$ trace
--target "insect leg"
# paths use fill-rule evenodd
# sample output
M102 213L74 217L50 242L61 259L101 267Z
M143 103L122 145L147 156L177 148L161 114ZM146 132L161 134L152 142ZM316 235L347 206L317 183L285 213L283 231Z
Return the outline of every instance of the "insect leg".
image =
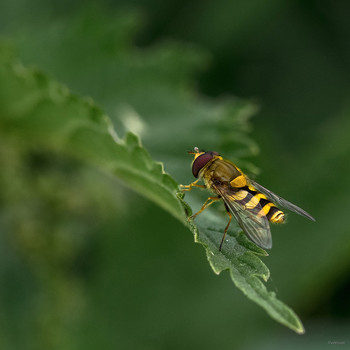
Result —
M209 197L198 212L194 214L190 217L189 218L189 219L193 219L207 208L216 201L222 198L218 197Z
M204 185L199 185L196 183L200 180L198 179L192 183L188 185L180 185L181 190L184 191L191 191L192 189L192 187L206 188L206 186Z
M230 224L232 219L232 215L227 209L228 216L229 214L229 219L228 223L225 228L223 236L219 247L219 251L221 251L224 240L228 230Z

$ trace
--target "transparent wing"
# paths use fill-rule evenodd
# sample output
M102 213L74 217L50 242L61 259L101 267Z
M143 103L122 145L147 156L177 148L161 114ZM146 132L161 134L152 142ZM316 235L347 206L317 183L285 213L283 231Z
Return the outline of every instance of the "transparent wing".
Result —
M250 184L253 186L259 191L263 194L271 201L274 203L286 208L303 216L313 221L315 221L315 219L308 213L299 207L286 200L272 192L256 182L249 179Z
M269 222L264 214L261 217L262 207L256 199L248 192L244 190L234 191L228 188L222 188L219 186L214 186L215 191L222 197L227 208L233 215L243 230L252 241L259 246L265 249L271 249L272 245L272 240ZM242 198L245 199L246 204L242 204Z

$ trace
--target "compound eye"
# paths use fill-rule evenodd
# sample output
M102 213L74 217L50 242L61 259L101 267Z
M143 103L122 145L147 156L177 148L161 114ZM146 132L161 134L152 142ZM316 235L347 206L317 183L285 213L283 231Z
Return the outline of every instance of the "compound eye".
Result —
M194 177L197 178L200 171L214 156L218 155L218 153L216 152L207 152L197 157L193 163L192 168L192 172Z

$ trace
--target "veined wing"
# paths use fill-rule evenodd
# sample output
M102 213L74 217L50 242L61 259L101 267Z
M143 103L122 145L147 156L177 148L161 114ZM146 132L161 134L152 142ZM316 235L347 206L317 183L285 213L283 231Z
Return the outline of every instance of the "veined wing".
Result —
M214 189L222 198L227 208L234 216L242 229L253 242L264 249L270 249L272 246L272 240L269 222L265 215L266 214L261 215L263 212L262 207L257 199L252 194L245 190L234 191L230 188L223 187L219 185L213 185Z
M299 207L286 200L272 192L256 182L249 179L250 184L263 194L271 201L277 204L301 215L313 221L315 221L315 219L308 213Z

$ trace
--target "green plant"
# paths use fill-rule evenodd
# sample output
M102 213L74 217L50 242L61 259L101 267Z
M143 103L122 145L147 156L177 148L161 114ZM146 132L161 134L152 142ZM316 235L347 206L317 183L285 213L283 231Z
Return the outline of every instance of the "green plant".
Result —
M124 139L120 139L115 130L112 120L99 109L92 100L77 96L36 69L27 69L14 58L5 47L0 59L0 112L1 133L4 138L22 140L23 145L35 145L76 157L91 164L119 178L125 184L162 207L188 227L194 235L196 241L205 247L208 260L214 272L218 274L223 270L228 270L235 285L249 298L265 309L271 317L299 333L304 331L301 322L292 310L276 298L275 293L268 292L263 282L269 278L269 271L258 256L267 256L266 252L256 246L243 235L237 225L230 228L228 240L222 252L217 251L222 234L222 221L219 215L203 215L198 221L197 225L188 222L186 216L190 214L190 206L184 202L177 183L171 176L164 171L162 163L155 162L140 142L138 137L131 132L127 132ZM132 115L130 103L134 98L137 111L145 108L146 113L152 114L151 108L147 111L147 98L161 95L163 104L167 104L166 109L182 117L174 119L169 116L161 121L155 119L152 129L151 135L145 135L145 139L154 150L156 144L166 145L168 149L161 148L162 157L169 157L170 150L176 141L176 148L185 149L188 142L196 132L201 131L201 137L195 136L196 142L214 145L219 141L220 148L229 150L235 160L252 153L257 148L247 135L248 119L254 110L254 106L238 100L221 102L196 100L193 95L188 97L189 91L181 81L176 82L175 74L180 54L176 47L167 45L148 57L143 65L131 54L122 50L119 55L118 69L135 73L134 68L138 68L134 83L129 84L130 93L125 100L129 107L119 109L119 119L126 125L136 119L142 123L142 117ZM172 164L184 164L183 160L190 162L182 153L172 157ZM166 130L182 138L170 140ZM138 98L140 91L146 91L147 97ZM148 77L153 76L150 87L145 86L149 83ZM175 112L169 105L177 104ZM169 142L165 143L162 138L169 138ZM190 119L185 118L186 113L191 115Z

